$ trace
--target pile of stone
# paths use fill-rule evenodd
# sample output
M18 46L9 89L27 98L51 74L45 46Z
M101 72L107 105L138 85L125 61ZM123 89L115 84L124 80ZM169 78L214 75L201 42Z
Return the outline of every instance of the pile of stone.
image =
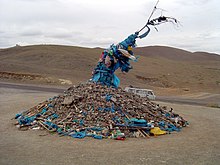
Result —
M127 137L148 137L151 135L156 135L155 131L159 134L168 133L174 131L179 131L187 125L187 121L183 119L180 115L176 114L171 110L167 110L167 107L161 107L155 103L150 101L147 99L131 93L125 92L123 89L104 86L95 83L87 82L77 86L73 86L68 89L62 94L49 99L33 107L28 110L18 114L14 117L17 119L17 126L21 129L45 129L51 132L57 132L60 136L67 135L76 138L92 137L97 139L108 138L120 139L123 140Z

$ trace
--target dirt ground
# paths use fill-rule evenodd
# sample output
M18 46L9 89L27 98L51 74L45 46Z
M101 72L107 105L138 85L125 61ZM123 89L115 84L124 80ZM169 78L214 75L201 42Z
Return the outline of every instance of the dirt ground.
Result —
M157 102L161 105L166 105L174 108L174 111L178 113L188 120L191 125L178 133L174 133L158 137L151 137L150 139L140 138L127 139L124 141L118 141L109 139L97 140L90 138L78 139L74 139L70 137L60 137L55 134L50 134L45 131L36 130L20 131L13 125L13 121L11 120L15 115L15 114L27 109L51 97L56 95L56 93L41 92L26 90L3 88L0 87L0 165L31 165L74 164L81 164L85 165L90 164L127 164L144 164L142 165L150 164L157 165L161 164L178 165L188 164L199 165L216 165L220 163L220 109L198 106L185 105Z

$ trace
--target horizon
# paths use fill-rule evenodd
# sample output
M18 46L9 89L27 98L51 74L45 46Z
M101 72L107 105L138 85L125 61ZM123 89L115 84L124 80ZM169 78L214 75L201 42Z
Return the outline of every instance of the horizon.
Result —
M13 46L2 48L0 48L0 50L13 48L17 47L21 47L36 46L60 46L75 47L82 48L97 49L106 49L108 48L98 47L93 47L85 46L71 45L59 44L51 43L53 44L47 43L49 44L33 44L23 45L17 44ZM133 49L139 48L154 47L164 47L172 49L176 49L184 51L191 53L206 53L215 55L219 55L220 57L220 54L214 52L198 51L191 51L189 50L176 47L169 46L163 45L151 45L147 46L138 46Z

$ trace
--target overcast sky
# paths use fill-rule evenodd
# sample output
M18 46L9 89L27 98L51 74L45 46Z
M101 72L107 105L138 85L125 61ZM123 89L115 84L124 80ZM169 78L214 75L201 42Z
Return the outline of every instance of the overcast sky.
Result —
M25 45L36 44L57 44L90 47L99 47L106 48L113 43L117 44L131 34L143 27L147 20L157 0L0 0L0 48L15 46L15 44ZM164 45L184 49L190 51L203 51L216 53L220 54L220 0L160 0L157 7L164 9L163 15L177 18L182 25L178 27L171 24L163 24L158 27L158 32L152 27L149 35L145 38L141 39L137 39L137 46L143 46ZM162 10L158 10L152 18L159 16Z

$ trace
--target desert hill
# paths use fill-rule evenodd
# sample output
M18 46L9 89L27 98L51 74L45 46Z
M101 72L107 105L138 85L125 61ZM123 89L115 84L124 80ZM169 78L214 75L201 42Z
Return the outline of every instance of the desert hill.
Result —
M149 57L161 57L167 59L169 59L175 61L213 61L217 60L218 62L220 59L220 58L218 54L203 52L194 52L194 53L184 50L170 47L160 46L149 46L147 47L141 47L137 48L135 52L138 54L140 54Z
M117 74L121 80L121 85L124 86L131 85L146 88L152 88L157 91L171 90L178 91L210 91L220 93L220 55L201 52L195 52L195 53L175 48L160 46L150 46L148 47L140 47L135 49L135 54L140 56L138 62L131 62L134 69L127 74L123 74L119 71ZM100 48L87 48L71 46L49 45L33 45L31 46L20 46L4 49L0 49L0 65L1 79L8 80L14 79L25 82L34 83L47 83L56 84L61 82L59 80L69 80L74 84L86 81L91 77L91 73L97 62L103 50Z

